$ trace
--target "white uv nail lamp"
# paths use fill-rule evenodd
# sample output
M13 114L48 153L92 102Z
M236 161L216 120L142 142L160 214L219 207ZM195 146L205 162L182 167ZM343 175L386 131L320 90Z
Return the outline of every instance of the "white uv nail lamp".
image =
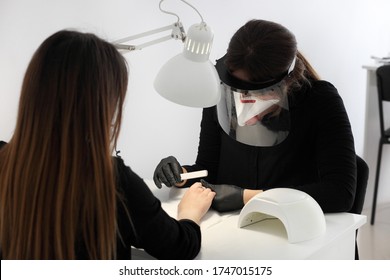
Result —
M325 233L326 229L326 225L324 213L316 201L305 192L289 188L275 188L260 193L247 202L241 211L237 225L241 228L260 221L271 218L278 218L283 224L287 233L289 243L297 243L313 239L319 237Z

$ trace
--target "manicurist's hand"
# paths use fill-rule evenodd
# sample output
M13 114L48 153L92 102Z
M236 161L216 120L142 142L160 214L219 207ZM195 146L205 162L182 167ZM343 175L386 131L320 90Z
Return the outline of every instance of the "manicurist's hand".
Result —
M172 156L169 156L169 157L162 159L155 169L153 177L154 182L157 187L160 188L162 187L162 184L164 184L168 187L176 186L180 186L180 184L182 181L180 175L182 173L185 171L180 164L176 158Z
M202 185L207 188L209 188L214 191L216 195L212 203L212 208L219 212L223 212L236 210L241 209L244 205L244 189L234 185L225 184L221 184L217 185L208 183L204 180L201 180Z
M208 211L215 196L215 192L208 188L203 187L201 183L195 183L186 191L178 206L178 220L183 219L188 219L192 220L198 224L202 218Z

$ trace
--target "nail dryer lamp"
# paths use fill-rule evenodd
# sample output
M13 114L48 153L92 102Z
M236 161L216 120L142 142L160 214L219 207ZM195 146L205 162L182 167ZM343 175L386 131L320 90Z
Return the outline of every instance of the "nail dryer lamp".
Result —
M278 218L283 224L287 233L289 243L297 243L313 239L319 237L325 233L326 229L326 224L324 214L317 202L310 196L303 191L287 188L275 188L260 193L252 198L243 208L240 213L238 224L241 228L260 221L271 218Z

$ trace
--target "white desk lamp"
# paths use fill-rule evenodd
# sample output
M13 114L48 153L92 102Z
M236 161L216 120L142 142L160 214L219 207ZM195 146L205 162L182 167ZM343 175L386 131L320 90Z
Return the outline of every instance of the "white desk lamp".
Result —
M163 97L175 103L191 107L210 107L217 104L220 98L220 80L217 72L214 66L209 59L213 38L213 34L209 26L204 22L202 17L196 8L184 0L180 0L191 7L198 13L201 18L201 23L192 25L189 29L188 35L185 34L183 26L179 18L176 14L162 10L161 5L164 0L160 0L159 7L162 12L176 16L178 20L174 24L124 38L113 42L117 49L124 51L128 51L139 50L145 47L163 42L170 39L180 39L184 44L183 52L175 56L166 63L161 69L155 78L154 85L155 90ZM122 43L148 36L170 30L172 34L138 45L126 45Z
M278 218L283 224L287 233L289 243L295 243L309 240L322 236L326 231L326 223L324 213L316 201L310 196L304 192L295 189L287 188L274 188L258 194L248 201L241 211L239 217L238 226L242 227L271 218Z

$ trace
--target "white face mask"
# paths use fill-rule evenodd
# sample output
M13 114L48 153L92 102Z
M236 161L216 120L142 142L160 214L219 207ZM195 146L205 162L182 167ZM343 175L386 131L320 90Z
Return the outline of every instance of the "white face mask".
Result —
M265 112L274 105L279 103L280 99L261 99L257 97L250 96L246 96L243 94L234 91L234 98L236 111L237 119L239 126L248 126L256 124L262 117L264 112Z

